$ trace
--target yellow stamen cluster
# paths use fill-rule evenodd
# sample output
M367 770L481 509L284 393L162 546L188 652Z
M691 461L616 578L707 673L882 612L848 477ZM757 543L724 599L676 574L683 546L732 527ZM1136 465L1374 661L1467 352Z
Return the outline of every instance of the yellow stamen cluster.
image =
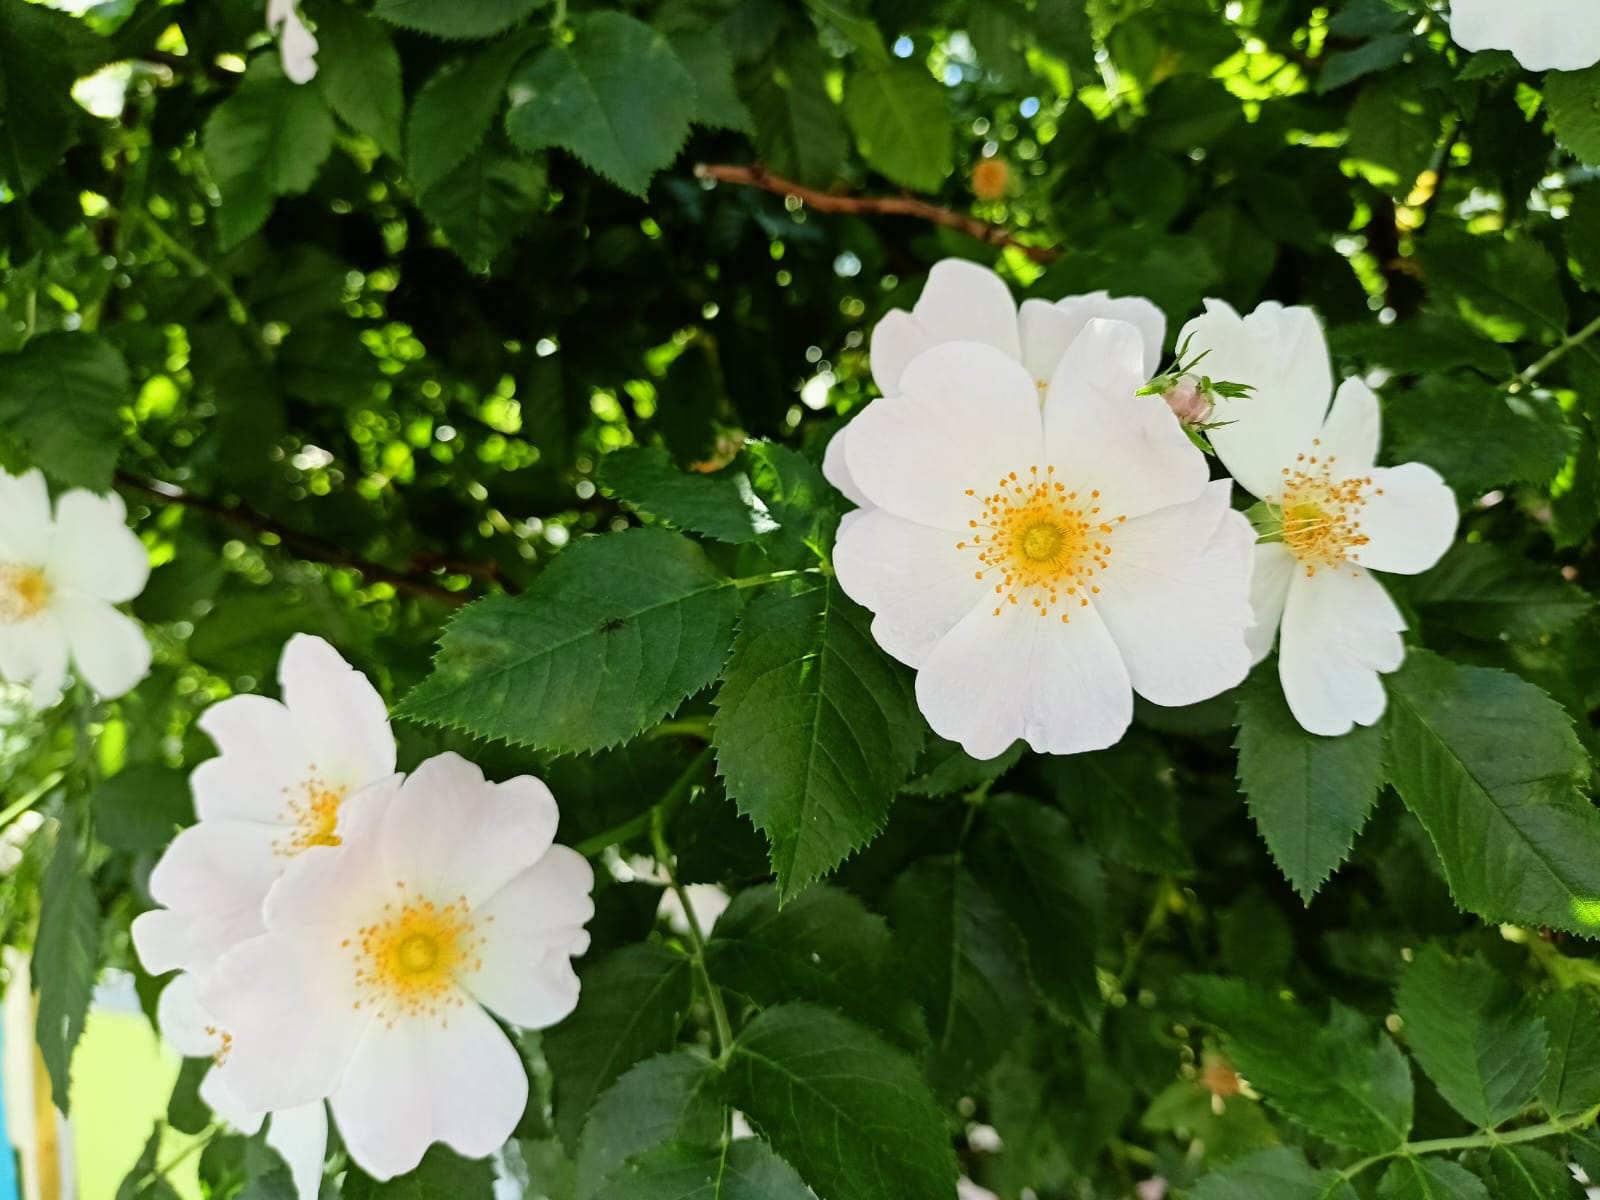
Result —
M1365 490L1373 485L1371 476L1338 479L1335 474L1335 455L1298 454L1296 467L1282 469L1283 481L1281 500L1283 541L1311 576L1320 567L1332 567L1344 561L1359 561L1360 548L1371 540L1361 530L1359 515L1365 503ZM1312 447L1320 446L1320 439L1315 439Z
M219 1039L220 1044L218 1049L212 1055L213 1065L220 1067L225 1065L231 1051L233 1043L233 1037L231 1033L213 1026L206 1026L205 1031L207 1036Z
M480 952L485 939L476 933L465 896L442 906L421 895L409 895L404 881L395 882L401 899L384 905L378 918L341 944L355 953L355 982L362 997L353 1003L356 1008L370 1007L391 1026L401 1017L439 1018L446 1025L449 1010L465 1004L457 983L461 976L482 968Z
M1112 548L1106 538L1125 517L1103 517L1097 489L1083 497L1054 480L1054 467L1031 466L1023 479L1015 471L998 481L994 493L979 497L973 488L965 493L982 504L980 515L969 522L972 539L958 543L958 549L975 549L982 568L975 571L976 579L999 576L993 591L1001 599L992 615L999 616L1007 605L1020 605L1019 593L1028 593L1031 605L1041 618L1074 597L1082 607L1101 589L1089 581L1107 567ZM1070 614L1062 612L1059 619L1066 624Z
M0 624L19 624L36 616L48 605L52 592L50 585L40 570L18 564L0 563Z
M310 768L311 777L297 785L280 789L286 800L286 806L280 818L284 824L293 826L292 833L272 843L275 853L282 857L292 857L314 846L338 846L342 842L336 831L340 807L347 794L347 787L330 785L315 775L317 768L313 763Z

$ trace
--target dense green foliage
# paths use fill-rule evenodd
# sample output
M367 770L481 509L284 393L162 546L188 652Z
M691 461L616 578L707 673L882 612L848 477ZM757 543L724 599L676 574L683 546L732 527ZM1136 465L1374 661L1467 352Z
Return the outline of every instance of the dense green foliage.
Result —
M922 1200L953 1195L957 1170L1008 1199L1125 1198L1155 1177L1194 1200L1462 1200L1580 1195L1566 1161L1600 1178L1599 814L1591 800L1600 674L1600 309L1600 70L1542 75L1453 46L1430 0L839 0L307 0L320 69L306 86L286 78L257 0L109 0L76 17L24 0L0 0L0 466L123 496L156 570L134 607L156 649L149 678L121 700L0 709L0 837L23 848L0 883L4 941L34 947L40 1043L61 1096L97 966L139 971L126 935L161 847L193 817L183 776L213 751L194 718L230 692L268 691L286 637L318 632L372 677L396 710L402 770L447 747L501 776L538 773L561 801L561 839L594 859L599 883L578 1011L521 1044L536 1088L503 1171L550 1200ZM1325 740L1295 725L1266 665L1238 691L1183 711L1142 706L1116 749L1059 760L1013 751L982 764L926 731L905 669L882 652L826 565L844 502L816 467L838 418L870 398L869 330L949 255L996 264L1022 297L1109 290L1154 299L1175 331L1208 297L1316 306L1344 369L1381 387L1389 459L1436 466L1464 506L1460 543L1432 572L1388 581L1412 628L1381 725ZM968 220L968 229L867 209L831 213L694 169L749 165L846 198L914 192ZM489 1200L491 1175L437 1148L415 1174L379 1186L336 1157L328 1185L351 1197ZM200 1161L210 1196L286 1188L271 1152L223 1133ZM735 893L712 929L658 919L659 869ZM168 1115L179 1129L208 1127L186 1070ZM726 1140L736 1109L760 1140ZM150 1009L163 981L136 976ZM128 1185L148 1192L153 1156Z

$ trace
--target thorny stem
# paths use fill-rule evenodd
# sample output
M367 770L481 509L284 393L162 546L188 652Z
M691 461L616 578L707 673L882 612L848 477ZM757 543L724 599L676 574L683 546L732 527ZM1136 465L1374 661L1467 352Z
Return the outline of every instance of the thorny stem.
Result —
M1415 1157L1431 1153L1445 1153L1536 1141L1591 1126L1600 1115L1600 1106L1595 1106L1572 1120L1553 1119L1542 1123L1503 1133L1490 1130L1468 1136L1406 1143L1392 1150L1363 1159L1338 1172L1340 1179L1348 1181L1372 1166L1390 1159L1406 1156Z
M712 762L714 751L708 746L695 757L659 801L649 809L635 816L574 845L573 850L587 858L601 853L608 847L622 843L653 829L656 814L660 812L663 825L687 799L707 766Z
M1600 317L1596 319L1579 331L1570 335L1539 360L1516 376L1510 383L1512 390L1531 385L1542 373L1570 352L1588 341L1600 333Z

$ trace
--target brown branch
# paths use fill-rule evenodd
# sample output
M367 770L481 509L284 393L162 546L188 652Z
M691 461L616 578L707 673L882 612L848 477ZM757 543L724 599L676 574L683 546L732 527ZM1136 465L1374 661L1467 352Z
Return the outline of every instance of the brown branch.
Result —
M794 197L820 212L863 214L886 214L908 216L951 228L989 245L1015 247L1036 263L1043 265L1056 261L1060 252L1056 248L1026 244L1005 227L964 214L909 196L866 197L839 195L810 188L771 173L759 164L748 166L700 164L694 168L697 178L753 187L781 195Z
M368 583L385 583L400 591L454 606L465 604L474 597L414 577L416 569L432 564L444 565L447 561L424 552L412 557L415 567L410 572L397 570L368 561L343 548L295 530L272 518L239 504L220 501L188 492L162 481L143 479L119 470L115 479L120 487L169 504L174 504L203 513L219 521L262 535L271 535L297 557L355 571ZM481 578L494 579L497 573L493 566L472 568L471 573Z

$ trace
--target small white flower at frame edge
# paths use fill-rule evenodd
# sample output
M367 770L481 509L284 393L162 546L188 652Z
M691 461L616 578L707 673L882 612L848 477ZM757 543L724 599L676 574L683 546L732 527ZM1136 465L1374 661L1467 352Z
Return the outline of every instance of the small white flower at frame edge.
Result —
M327 1117L325 1104L322 1100L269 1115L247 1107L228 1087L224 1073L214 1066L205 1076L199 1088L200 1097L216 1115L246 1135L254 1135L267 1119L267 1143L278 1152L289 1168L300 1200L317 1200L327 1148ZM158 1003L157 1022L165 1039L186 1057L210 1057L216 1063L225 1063L232 1040L200 1005L195 977L185 972L175 977L164 989Z
M222 952L262 931L260 908L269 888L295 856L308 849L339 845L344 802L362 788L395 772L396 749L384 702L368 680L321 638L298 633L287 642L278 667L283 702L256 695L237 695L209 707L198 722L216 744L221 754L200 764L190 776L199 822L180 832L151 873L150 892L161 907L141 915L132 923L135 946L146 969L156 975L175 969L209 971Z
M1019 362L991 345L950 342L925 351L904 368L898 396L873 401L852 424L846 451L849 473L871 506L846 516L834 551L836 576L847 594L874 613L872 635L887 652L916 669L917 702L934 730L979 758L994 758L1020 737L1040 753L1078 753L1111 746L1131 722L1133 692L1169 707L1199 702L1240 682L1248 670L1249 572L1254 534L1247 520L1229 507L1230 485L1208 482L1208 466L1159 395L1135 395L1145 378L1143 338L1126 322L1092 319L1059 360L1041 412L1034 377Z
M278 40L285 75L295 84L305 84L314 78L318 70L315 56L318 50L317 40L298 13L297 0L267 0L267 27Z
M1166 317L1151 301L1138 297L1111 298L1105 290L1051 302L1030 298L1018 308L1006 283L990 269L963 259L947 259L935 264L912 311L892 310L874 327L870 347L871 364L875 383L883 396L900 395L903 372L913 359L934 346L955 341L987 344L1021 363L1031 373L1042 404L1055 371L1068 347L1093 318L1127 321L1138 329L1142 340L1144 379L1152 377L1158 368L1166 329ZM850 477L845 452L848 427L831 440L825 451L824 472L831 483L858 506L867 507L867 499Z
M1289 707L1300 724L1312 733L1336 737L1381 718L1387 701L1379 675L1397 670L1404 658L1404 619L1372 571L1415 574L1434 566L1454 539L1459 517L1454 495L1435 470L1417 462L1387 469L1374 466L1381 436L1377 396L1359 379L1344 380L1336 395L1325 335L1312 310L1266 302L1245 318L1220 301L1207 300L1207 312L1184 327L1193 352L1208 351L1207 369L1217 376L1252 383L1251 396L1227 401L1217 414L1229 422L1212 430L1209 437L1219 458L1242 486L1282 515L1282 539L1256 545L1252 601L1257 621L1249 636L1253 660L1264 659L1279 633L1279 675Z
M1471 51L1496 49L1509 51L1525 69L1536 71L1547 70L1578 71L1600 62L1600 7L1591 0L1452 0L1449 12L1451 38L1460 46Z
M138 596L150 576L147 551L126 524L126 510L120 497L73 490L60 495L53 510L43 474L34 469L19 477L0 472L0 678L30 687L36 707L57 703L66 684L70 660L86 683L105 699L124 695L146 675L152 657L140 625L112 607Z
M543 1028L562 1020L576 1006L579 984L569 959L587 950L593 874L585 858L553 841L558 816L556 802L542 782L527 776L490 784L477 767L452 753L425 761L409 778L385 780L350 800L341 845L295 858L269 895L263 913L267 932L226 953L201 992L201 1002L233 1036L222 1071L230 1090L253 1109L281 1111L326 1097L351 1158L376 1179L389 1178L415 1168L429 1144L441 1141L469 1158L490 1155L510 1136L527 1103L527 1078L517 1051L485 1010L521 1027Z

